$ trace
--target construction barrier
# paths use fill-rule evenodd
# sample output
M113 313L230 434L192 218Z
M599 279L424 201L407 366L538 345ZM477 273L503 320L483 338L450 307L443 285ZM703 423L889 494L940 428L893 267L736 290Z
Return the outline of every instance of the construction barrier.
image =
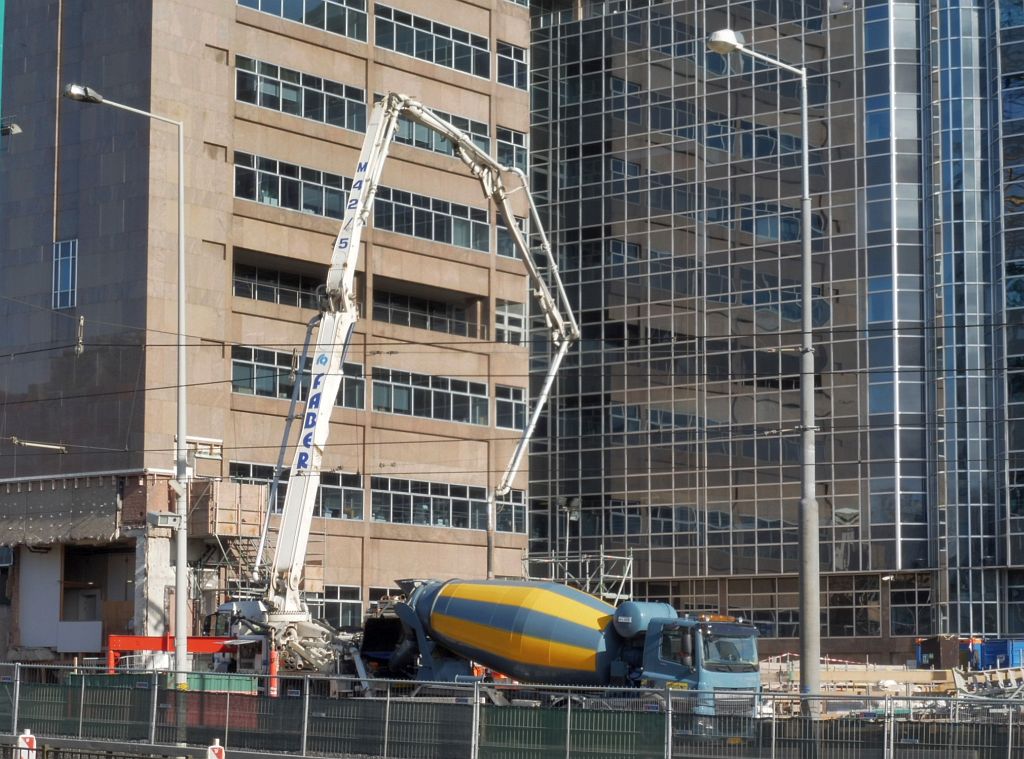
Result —
M44 748L48 740L103 742L145 757L189 747L191 756L238 757L265 755L376 757L400 759L694 759L704 758L787 759L1024 759L1024 699L994 699L967 697L824 697L810 699L791 694L739 692L711 694L663 689L528 688L508 683L429 684L404 681L372 681L372 692L358 693L361 681L341 678L293 678L277 675L278 697L270 696L271 680L259 678L254 692L233 690L234 681L209 678L208 684L226 691L178 691L167 672L108 675L61 668L0 665L0 732L10 735L9 749L14 753L16 737L29 730Z

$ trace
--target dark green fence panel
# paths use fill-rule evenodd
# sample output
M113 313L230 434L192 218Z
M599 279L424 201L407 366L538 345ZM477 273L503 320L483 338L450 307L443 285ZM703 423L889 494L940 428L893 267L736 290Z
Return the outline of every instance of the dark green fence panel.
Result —
M81 689L58 684L22 682L20 685L17 733L29 728L34 734L63 737L76 737L78 730L78 698Z
M139 677L117 681L96 679L100 676L86 676L82 689L82 676L73 676L68 679L68 690L75 694L73 707L78 709L81 728L76 734L84 738L108 740L145 741L149 739L153 693L151 677Z
M473 736L473 705L469 703L448 703L409 699L392 699L390 703L387 740L387 758L392 759L454 759L462 756L469 759Z
M570 715L571 725L570 746L572 759L621 759L626 756L638 759L662 759L665 755L665 714L644 712L573 710Z
M309 705L307 752L313 754L383 756L387 706L387 701L375 699L341 699L311 698Z
M479 750L479 759L565 759L567 735L567 710L536 707L498 706L485 705L480 707Z

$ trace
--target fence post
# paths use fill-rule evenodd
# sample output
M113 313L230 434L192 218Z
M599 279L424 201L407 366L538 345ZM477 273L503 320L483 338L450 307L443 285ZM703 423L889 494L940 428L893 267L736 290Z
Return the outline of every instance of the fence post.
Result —
M572 714L572 701L571 692L567 692L566 709L566 725L565 748L565 759L570 759L571 755L571 736Z
M1013 722L1014 710L1011 708L1008 715L1007 732L1007 759L1012 759L1013 749Z
M151 690L151 703L149 733L149 741L150 745L155 745L156 741L156 728L158 705L159 676L156 670L152 671Z
M391 680L387 681L385 710L384 727L383 754L383 758L387 759L390 727L391 687Z
M888 759L893 759L894 723L893 725L894 714L891 705L891 697L886 694L884 709L885 718L884 725L884 756Z
M229 689L226 694L225 714L224 737L223 743L225 750L228 745L228 741L230 724L230 715L231 711L230 706L231 693Z
M474 681L473 686L473 702L472 725L472 730L470 750L470 759L477 759L479 752L479 742L481 726L481 704L480 681Z
M307 752L308 731L309 723L310 689L310 683L309 676L305 674L303 685L303 709L302 722L301 745L301 755L305 756Z
M15 663L14 687L13 696L12 719L12 734L18 735L18 719L20 700L20 691L21 679L20 675L21 669L21 663Z
M666 683L664 692L665 694L665 727L664 736L665 744L664 755L665 759L672 759L673 751L673 705L672 692Z
M80 740L83 736L84 702L85 696L85 686L86 676L84 671L79 674L81 679L80 698L78 720L78 736Z
M770 728L770 759L776 759L777 716L778 700L772 699L770 702L772 706L772 710Z

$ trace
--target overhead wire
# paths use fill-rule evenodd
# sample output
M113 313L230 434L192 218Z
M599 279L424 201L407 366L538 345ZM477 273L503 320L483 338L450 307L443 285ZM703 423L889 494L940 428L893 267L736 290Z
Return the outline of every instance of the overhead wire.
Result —
M884 323L863 327L843 325L814 327L811 334L852 335L866 334L870 336L888 332L924 332L954 329L990 329L1023 326L1015 322L982 321L968 324L928 324ZM645 341L655 344L676 344L693 341L792 336L797 337L803 333L796 327L791 330L767 331L686 336L683 340L657 341L650 337L628 338L632 341ZM90 323L135 332L177 337L177 331L130 325L107 320L90 319ZM78 323L79 312L68 313L0 294L0 300L4 300ZM186 347L222 347L242 344L206 336L186 334ZM476 339L469 344L464 340L417 341L406 345L443 347L448 346L461 347L478 344L503 344L500 340ZM165 343L147 342L91 343L95 346L153 348L178 346L176 341ZM678 308L675 302L642 301L607 305L602 308L637 307L657 308L662 305ZM73 342L68 346L54 346L6 352L0 355L26 355L74 346ZM301 347L302 341L269 343L255 347ZM403 345L392 340L359 343L363 345ZM732 310L751 308L764 311L764 306L745 305L733 306ZM665 314L655 314L639 319L637 323L665 316ZM707 309L708 313L723 313L729 309ZM524 329L524 336L527 340L533 327ZM700 299L707 296L689 295L684 297ZM629 323L625 318L616 322ZM302 325L296 320L296 328Z
M769 393L798 393L798 387L780 388L771 384L800 377L796 370L782 374L774 372L741 374L742 373L690 372L683 374L668 372L643 372L629 371L624 368L622 372L607 375L606 379L633 379L672 376L674 383L647 387L610 390L597 390L583 394L587 396L597 395L620 394L624 400L646 392L655 393L684 390L697 382L754 384L764 390L756 395L763 397ZM953 370L942 368L910 367L883 367L877 368L818 370L814 373L818 377L877 375L892 375L892 382L896 382L901 374L940 375L949 378L995 378L1014 371L1014 367L966 368ZM4 408L46 403L109 398L137 393L152 393L176 390L180 385L172 384L70 393L30 398L11 398L9 392L2 403ZM521 380L527 382L536 375L529 373L500 372L460 373L453 379ZM183 386L187 389L209 387L234 383L235 379L228 377L221 379L188 382ZM840 387L853 387L849 385L824 385L816 388L816 392L829 392ZM253 393L236 393L242 395L280 400L287 400L282 396L271 396ZM275 375L262 375L264 379L278 379L289 375L291 370L283 370ZM365 373L350 378L365 381L380 381ZM592 369L594 365L584 365L579 367L567 366L566 372L576 369L583 371ZM751 393L721 395L721 397L752 397ZM581 394L573 392L564 397L580 397ZM424 374L411 370L399 370L415 374ZM557 399L560 395L555 392L552 397ZM905 383L917 384L904 378ZM569 379L563 375L559 382ZM694 380L690 385L684 380Z
M994 329L1024 327L1024 323L987 321L964 324L927 324L923 325L889 324L860 327L845 326L833 327L819 327L812 330L812 335L822 336L829 335L834 339L818 341L820 346L825 347L835 341L834 336L851 336L884 337L890 334L898 336L916 337L918 333L955 330ZM802 334L798 328L790 330L746 332L733 332L703 335L688 335L667 340L654 336L631 336L619 338L597 337L583 339L607 342L613 339L629 344L666 346L725 340L764 339L788 337L798 338ZM504 340L463 337L459 339L445 340L404 341L398 338L386 338L356 342L353 347L376 346L414 348L470 348L476 345L516 345ZM221 349L233 347L278 348L289 349L303 346L303 341L277 341L264 343L240 342L205 336L186 335L185 347L190 348L214 348ZM102 342L93 340L84 342L85 347L108 348L178 348L177 342ZM76 342L58 345L1 352L0 357L27 355L75 347ZM604 319L602 324L639 324L660 318L656 315L631 321L627 319ZM546 332L539 327L522 330L523 346L529 342L533 332ZM156 330L147 330L170 335L175 334ZM623 308L640 304L622 304ZM296 328L302 326L300 322L295 322ZM749 348L757 351L756 345Z

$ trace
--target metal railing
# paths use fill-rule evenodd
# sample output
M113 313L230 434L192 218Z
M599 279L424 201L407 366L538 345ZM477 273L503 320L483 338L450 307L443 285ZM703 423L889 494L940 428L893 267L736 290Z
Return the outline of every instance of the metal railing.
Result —
M821 697L815 707L797 695L742 692L710 694L664 689L529 688L509 683L436 684L312 677L274 679L237 673L190 672L188 691L175 690L173 672L106 672L46 666L0 665L0 733L15 735L28 728L41 739L137 746L139 753L157 753L160 746L206 747L218 739L228 752L242 755L361 756L403 759L685 759L690 758L799 759L1024 759L1024 701L945 697Z

